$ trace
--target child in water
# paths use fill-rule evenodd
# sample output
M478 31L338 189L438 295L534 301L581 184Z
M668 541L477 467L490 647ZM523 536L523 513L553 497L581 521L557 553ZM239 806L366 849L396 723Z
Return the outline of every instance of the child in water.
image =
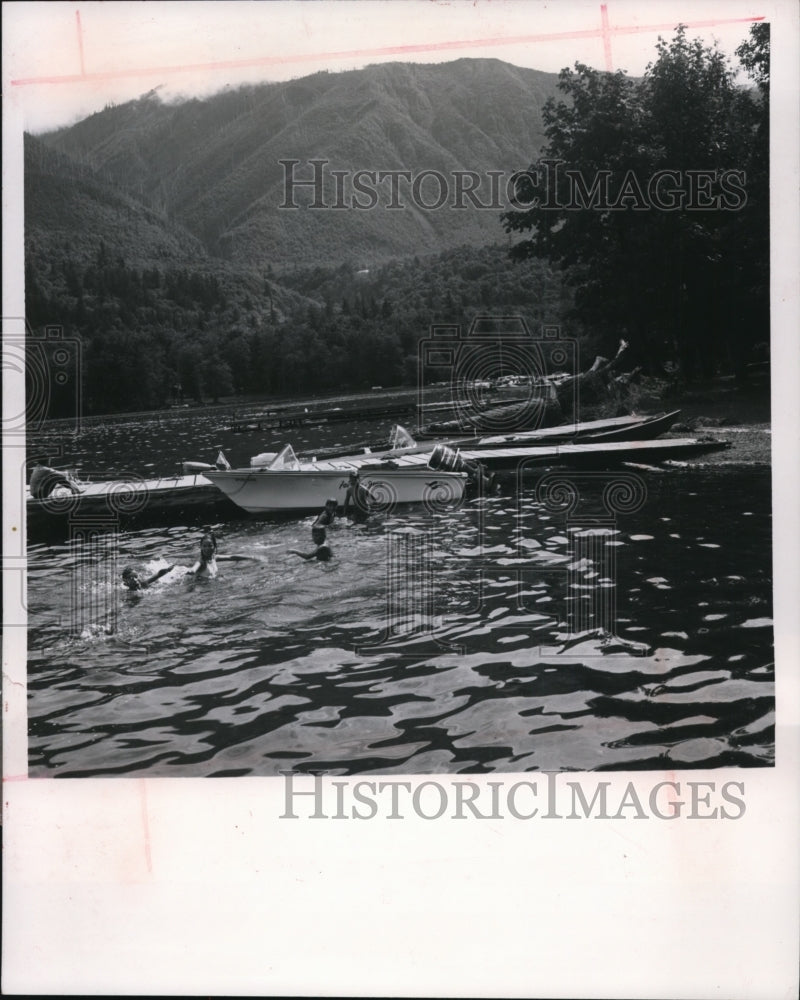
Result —
M307 553L302 553L296 550L289 550L290 554L294 554L306 560L316 559L320 561L329 561L333 554L331 549L323 541L313 552Z
M312 540L315 545L319 546L323 545L326 535L326 528L332 525L335 519L338 505L335 499L329 498L326 502L324 507L315 520L312 526Z
M213 578L217 575L218 571L216 559L217 546L216 539L213 532L207 532L200 540L200 558L190 569L186 569L186 576ZM122 582L129 590L136 591L146 589L175 568L174 564L161 569L152 576L143 580L138 569L132 566L126 567L122 574Z
M202 577L212 578L216 576L218 572L217 561L216 563L217 543L213 532L209 532L202 537L200 543L200 559L194 565L189 572L196 577Z
M137 591L148 588L152 584L175 568L173 564L160 570L152 576L146 579L141 578L138 570L131 566L126 567L122 574L122 580L124 585L131 591Z
M312 541L316 547L311 553L303 553L296 550L289 550L290 554L296 555L306 560L316 559L320 561L329 561L333 553L326 543L326 528L334 523L337 512L337 501L330 497L326 502L324 507L312 524Z

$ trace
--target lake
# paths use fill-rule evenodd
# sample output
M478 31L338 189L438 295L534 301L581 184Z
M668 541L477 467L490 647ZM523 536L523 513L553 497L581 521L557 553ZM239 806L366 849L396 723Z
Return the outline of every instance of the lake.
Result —
M334 559L328 564L302 561L289 550L310 551L310 516L259 521L244 516L214 526L219 542L219 575L214 580L187 580L178 567L147 591L134 595L120 586L119 573L130 562L152 572L171 563L186 568L196 560L200 528L189 524L121 531L85 547L35 542L29 545L28 711L30 776L223 776L292 773L409 774L771 766L774 762L774 681L772 635L771 483L769 466L695 465L663 471L637 470L645 491L641 507L605 520L568 518L541 499L536 480L436 512L413 508L372 515L363 526L340 521L328 532ZM171 474L183 459L213 461L220 447L235 466L291 440L297 450L361 441L389 432L361 422L300 428L289 432L233 434L224 414L106 424L29 440L29 455L44 453L100 480L133 471L146 476ZM580 488L593 502L602 493L603 478Z

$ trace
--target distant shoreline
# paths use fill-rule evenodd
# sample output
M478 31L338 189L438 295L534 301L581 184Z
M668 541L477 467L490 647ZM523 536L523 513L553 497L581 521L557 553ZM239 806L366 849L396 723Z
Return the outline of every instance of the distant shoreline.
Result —
M636 412L681 409L681 417L672 435L681 436L712 433L724 439L730 429L731 449L704 458L715 463L730 462L734 453L749 464L757 461L769 464L769 450L763 458L765 438L768 442L771 417L769 386L738 386L732 379L719 379L689 386L684 390L660 396L647 391L649 380L645 379ZM318 407L320 403L395 400L416 396L418 388L401 386L340 392L327 395L230 399L217 403L85 416L79 422L88 428L104 424L121 424L143 420L161 423L214 413L229 414L232 421L240 421L265 410L292 410L303 406ZM38 430L28 433L33 440L47 434L62 432L75 424L74 419L63 418L43 422ZM426 400L447 399L448 386L433 386L425 391Z

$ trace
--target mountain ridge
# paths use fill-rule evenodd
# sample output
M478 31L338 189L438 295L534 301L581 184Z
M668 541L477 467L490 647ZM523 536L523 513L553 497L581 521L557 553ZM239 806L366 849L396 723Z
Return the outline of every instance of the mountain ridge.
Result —
M340 73L322 72L287 82L244 86L209 98L165 103L153 92L126 104L108 108L66 128L38 136L39 141L92 167L99 175L190 232L210 255L238 264L268 263L279 270L287 266L339 262L344 251L372 261L496 241L500 232L498 211L425 210L413 205L404 213L380 205L368 212L279 208L285 201L283 160L299 160L298 177L312 158L328 160L328 170L438 170L452 183L453 171L514 171L530 164L543 143L541 105L556 92L557 75L516 67L502 61L462 59L442 64L388 63ZM335 181L326 177L325 204L336 203Z

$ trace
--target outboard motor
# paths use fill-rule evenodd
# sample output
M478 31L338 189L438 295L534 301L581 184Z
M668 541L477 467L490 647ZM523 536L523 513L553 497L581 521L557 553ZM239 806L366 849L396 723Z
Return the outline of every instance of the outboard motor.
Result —
M460 452L449 447L441 444L434 447L428 462L428 467L435 471L452 472L465 472L468 476L468 482L471 487L482 488L484 494L493 488L494 476L487 473L483 464L479 462L465 459Z
M452 472L470 472L472 464L465 460L458 450L454 450L446 445L439 444L433 449L428 462L428 467L435 471Z

